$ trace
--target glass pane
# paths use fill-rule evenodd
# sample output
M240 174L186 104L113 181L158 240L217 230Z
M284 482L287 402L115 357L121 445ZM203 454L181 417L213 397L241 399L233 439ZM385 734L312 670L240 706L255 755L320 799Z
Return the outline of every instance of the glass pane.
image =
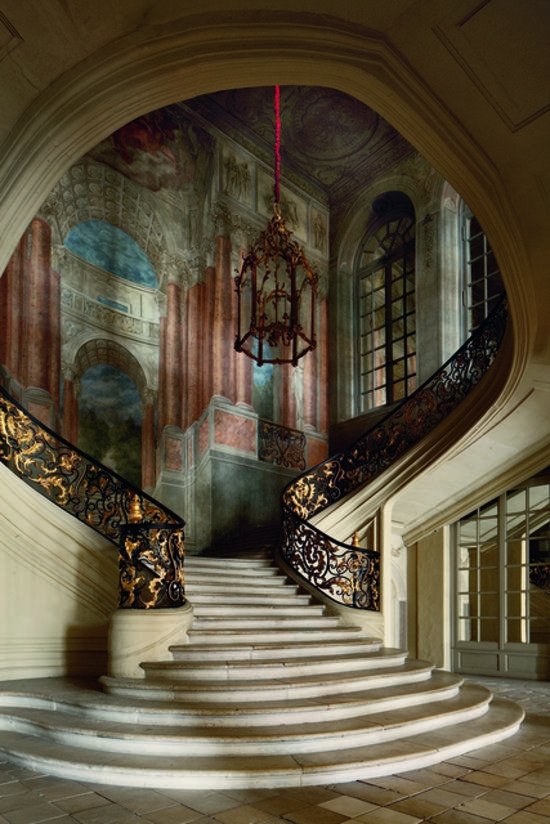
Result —
M497 618L486 618L482 617L479 622L479 641L498 643L499 641L499 623Z

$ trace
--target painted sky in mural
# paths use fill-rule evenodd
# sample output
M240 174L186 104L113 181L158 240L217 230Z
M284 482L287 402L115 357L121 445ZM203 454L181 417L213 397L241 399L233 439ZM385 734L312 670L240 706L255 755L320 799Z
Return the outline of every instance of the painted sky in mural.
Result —
M149 260L139 245L126 233L117 227L107 222L96 220L88 220L74 226L66 236L65 245L78 256L97 266L122 278L146 287L155 288L157 284L157 279L153 268Z

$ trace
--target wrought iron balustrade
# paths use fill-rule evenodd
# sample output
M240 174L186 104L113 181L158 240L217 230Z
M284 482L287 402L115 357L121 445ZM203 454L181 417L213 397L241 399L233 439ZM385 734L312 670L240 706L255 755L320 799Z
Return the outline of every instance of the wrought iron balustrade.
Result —
M177 607L185 603L183 576L184 520L113 471L87 455L43 424L18 404L16 400L0 386L0 461L33 488L54 503L108 539L119 548L121 597L120 606L135 608Z
M507 304L503 299L495 310L455 354L422 385L350 447L315 466L287 485L282 498L283 522L282 554L287 563L303 578L334 601L348 606L372 610L380 610L380 560L377 552L338 542L309 522L316 515L373 480L417 443L458 406L471 390L476 386L495 360L504 336L507 320Z

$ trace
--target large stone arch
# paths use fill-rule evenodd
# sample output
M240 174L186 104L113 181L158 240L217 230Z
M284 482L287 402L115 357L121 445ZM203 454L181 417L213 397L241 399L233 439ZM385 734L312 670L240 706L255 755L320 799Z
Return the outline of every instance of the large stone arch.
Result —
M149 29L145 28L101 50L41 94L32 109L20 118L0 164L0 190L4 204L0 214L0 271L26 225L65 170L95 144L127 121L154 108L203 93L255 84L313 84L336 88L371 106L403 134L436 169L460 191L485 226L496 254L502 261L516 336L504 397L509 397L521 378L537 330L529 315L536 316L529 264L511 199L496 167L469 134L391 46L382 37L332 18L295 12L266 13L259 19L245 11L226 16L201 15Z

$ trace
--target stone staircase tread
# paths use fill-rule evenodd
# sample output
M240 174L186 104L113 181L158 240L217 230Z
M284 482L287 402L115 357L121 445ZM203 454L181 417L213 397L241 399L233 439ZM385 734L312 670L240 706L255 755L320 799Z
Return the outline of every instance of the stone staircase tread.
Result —
M350 692L355 692L393 683L399 678L402 682L413 682L430 678L433 666L427 662L407 662L402 665L386 668L381 668L359 673L324 673L320 675L297 675L292 678L267 678L260 681L242 680L237 679L220 682L205 680L188 680L152 678L140 679L111 679L106 677L101 679L104 686L119 693L146 694L165 698L172 694L184 696L186 700L209 701L222 699L237 702L259 700L270 701L276 694L288 700L302 696L323 697L336 694L344 695Z
M118 785L165 788L215 789L224 787L289 786L357 780L421 768L507 737L519 726L523 717L522 708L504 699L494 700L489 712L483 716L446 729L423 733L403 739L350 749L286 755L222 756L168 756L96 751L62 745L33 736L8 731L0 732L0 752L14 762L39 771L75 780L94 781Z
M381 648L382 644L381 639L371 638L364 636L358 638L328 639L321 644L318 640L306 638L302 641L281 643L276 641L267 642L255 642L250 644L242 643L232 643L218 644L214 647L210 644L177 644L169 647L170 651L188 652L192 653L201 651L224 652L242 651L251 653L258 652L280 651L289 654L293 647L303 648L307 651L311 649L319 649L333 655L340 652L346 653L348 645L352 645L353 651L359 651L363 655L365 649L375 650Z
M189 645L192 647L196 644L203 646L207 644L213 648L218 645L226 645L227 640L231 638L234 643L258 646L262 644L266 645L273 642L294 644L294 648L304 640L322 642L332 640L344 641L346 637L342 635L342 628L325 630L300 628L302 629L282 629L277 631L273 629L255 630L206 630L202 629L196 630L191 629L188 634Z
M189 717L192 724L204 717L211 721L226 717L235 724L236 719L243 719L248 723L265 715L267 711L273 714L283 712L286 723L291 723L292 717L310 709L324 717L332 711L350 715L374 713L383 708L392 708L406 700L411 704L444 700L456 693L463 683L463 678L457 674L434 670L430 679L412 684L393 684L389 690L387 686L347 694L331 696L330 701L309 697L291 700L272 700L267 708L265 702L250 702L237 708L230 702L211 702L203 706L181 700L164 701L142 696L132 696L132 703L127 696L101 690L95 682L52 678L9 682L0 693L0 706L27 706L37 708L54 705L60 710L84 715L95 714L118 716L122 713L129 722L159 724L159 719L168 718L167 723L182 724ZM114 680L104 676L100 681Z
M264 603L252 604L227 604L216 602L218 603L198 604L194 603L194 616L200 618L219 618L225 615L229 616L240 615L245 619L255 617L302 617L308 615L323 617L325 606L307 603L301 604L268 604Z
M324 615L302 616L279 614L273 616L241 615L241 617L207 616L195 616L193 621L192 630L227 629L276 629L280 627L282 631L289 628L306 629L340 628L341 624L339 618L330 618Z
M182 657L174 660L151 662L143 662L141 666L147 674L156 671L171 672L182 670L187 674L189 670L209 672L215 671L220 673L220 680L230 676L235 670L244 669L243 678L255 672L261 675L267 671L278 671L281 677L291 676L295 670L325 671L347 667L353 670L372 670L397 662L402 663L407 654L404 650L385 648L379 651L369 651L360 656L355 653L333 657L326 655L309 656L304 655L297 659L288 658L283 655L278 659L263 661L257 659L231 660L190 661L182 650Z
M143 752L175 755L194 752L200 756L207 749L219 748L246 749L261 754L266 751L284 754L285 748L292 746L297 751L324 749L335 737L346 737L338 742L338 748L353 748L359 740L363 747L371 739L382 737L388 740L442 727L474 716L478 717L487 711L491 697L491 692L482 686L470 685L459 694L443 702L426 704L320 723L247 727L230 727L159 725L136 728L135 724L92 718L83 718L54 709L22 707L0 709L0 729L9 727L24 733L47 735L50 740L62 741L68 738L87 740L80 745L105 750L107 741L116 740L117 751L131 752L138 748Z
M215 599L212 595L212 591L210 588L204 594L200 593L193 593L190 587L186 587L186 595L195 608L196 604L241 605L265 605L266 601L275 604L311 604L311 596L306 594L290 593L286 594L278 592L260 595L247 593L240 594L234 593L216 594Z

